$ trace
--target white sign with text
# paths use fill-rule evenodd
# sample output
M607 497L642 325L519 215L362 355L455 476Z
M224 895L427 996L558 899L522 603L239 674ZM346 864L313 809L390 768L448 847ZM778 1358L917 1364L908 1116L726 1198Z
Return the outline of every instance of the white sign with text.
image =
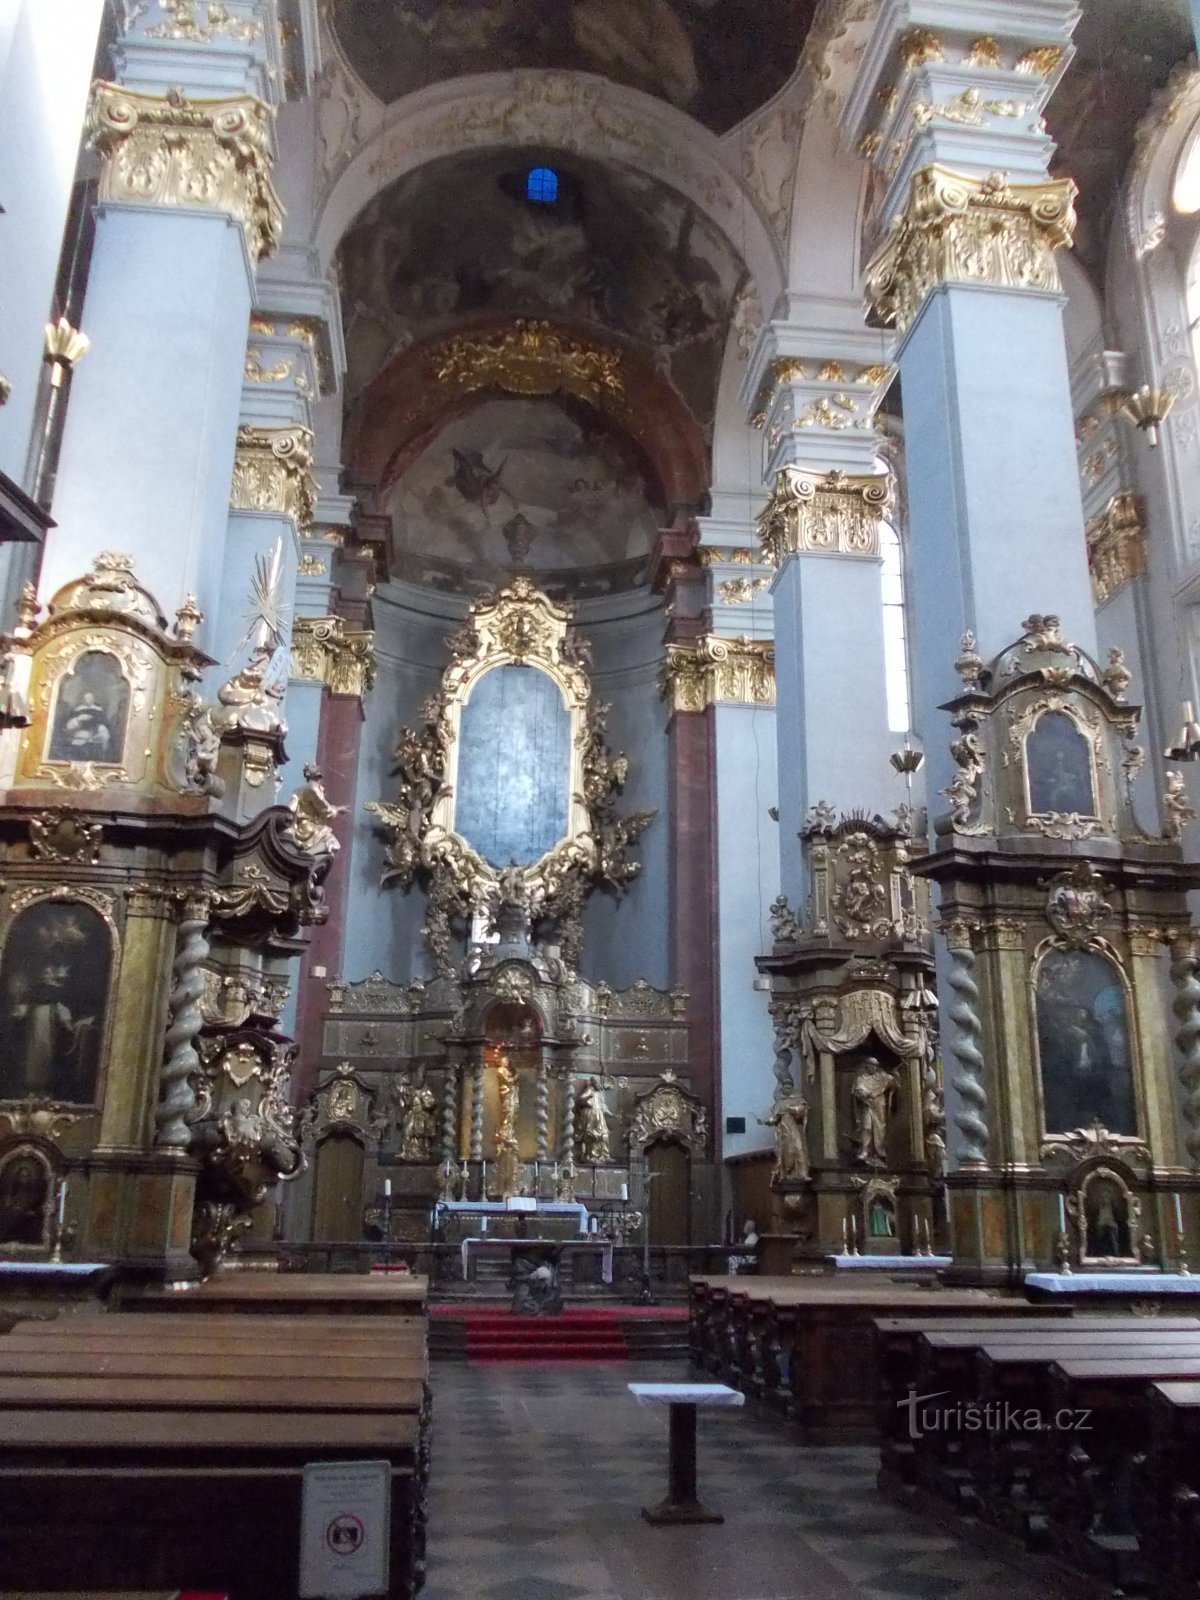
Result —
M301 1533L300 1600L358 1600L367 1596L386 1595L389 1585L390 1511L391 1466L386 1460L353 1462L311 1463L304 1466Z

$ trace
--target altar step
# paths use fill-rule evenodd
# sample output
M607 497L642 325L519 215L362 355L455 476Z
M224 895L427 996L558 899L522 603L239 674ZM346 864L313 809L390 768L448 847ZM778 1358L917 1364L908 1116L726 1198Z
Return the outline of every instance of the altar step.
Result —
M624 1361L644 1359L669 1360L687 1357L687 1312L685 1308L622 1306L567 1309L555 1316L516 1315L505 1305L461 1306L444 1304L431 1306L429 1342L432 1358L483 1362Z

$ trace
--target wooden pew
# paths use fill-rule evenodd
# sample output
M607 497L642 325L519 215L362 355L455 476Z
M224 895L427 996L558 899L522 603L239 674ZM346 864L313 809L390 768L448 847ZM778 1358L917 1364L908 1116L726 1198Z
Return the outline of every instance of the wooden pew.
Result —
M197 1317L146 1318L145 1313L71 1318L69 1322L20 1324L0 1341L0 1569L24 1587L129 1589L165 1586L229 1589L237 1600L271 1600L296 1591L302 1466L310 1460L386 1458L392 1468L392 1595L409 1600L421 1582L424 1565L424 1494L429 1454L429 1393L424 1318L378 1319L254 1316L227 1319L206 1312Z
M1145 1452L1134 1456L1131 1498L1139 1548L1151 1592L1160 1600L1194 1600L1200 1592L1200 1382L1172 1380L1152 1382L1148 1392L1148 1445Z
M220 1274L184 1290L144 1289L124 1292L119 1307L124 1311L187 1314L212 1313L246 1313L326 1316L424 1315L429 1287L426 1277L385 1274L298 1274L235 1272Z

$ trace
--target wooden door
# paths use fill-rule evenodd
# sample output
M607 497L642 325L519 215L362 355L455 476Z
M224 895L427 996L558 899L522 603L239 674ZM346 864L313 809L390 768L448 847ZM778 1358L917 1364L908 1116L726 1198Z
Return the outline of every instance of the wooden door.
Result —
M313 1238L314 1242L343 1242L361 1240L363 1233L362 1224L364 1151L357 1139L347 1133L331 1133L319 1145L315 1159Z
M649 1200L649 1237L652 1245L683 1246L690 1243L690 1155L680 1144L669 1141L658 1141L647 1152L647 1168L651 1178Z

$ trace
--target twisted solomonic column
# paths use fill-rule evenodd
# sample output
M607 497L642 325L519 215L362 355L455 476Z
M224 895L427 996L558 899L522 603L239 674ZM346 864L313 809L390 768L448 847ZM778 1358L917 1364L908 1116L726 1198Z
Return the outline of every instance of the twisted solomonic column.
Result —
M458 1088L460 1068L458 1063L447 1061L443 1082L442 1128L443 1136L443 1162L453 1162L457 1154Z
M536 1142L536 1156L539 1161L544 1161L549 1157L550 1143L549 1091L548 1067L543 1055L538 1061L535 1096Z
M470 1142L470 1156L473 1161L482 1161L484 1157L484 1083L485 1065L481 1053L475 1061L473 1070Z
M186 1151L192 1138L187 1119L195 1104L195 1094L189 1079L202 1065L194 1044L203 1023L201 1000L204 990L204 965L210 950L204 933L208 922L208 900L200 895L185 901L177 933L169 1018L164 1040L165 1057L160 1073L160 1094L155 1113L155 1146L162 1148Z
M984 1081L985 1062L981 1047L982 1027L978 1013L979 991L974 979L975 958L969 926L961 922L948 925L945 931L951 959L948 981L953 997L947 1015L953 1026L949 1045L960 1070L952 1080L960 1102L954 1121L962 1138L959 1165L985 1165L988 1154L987 1096Z
M575 1150L575 1086L572 1074L568 1071L564 1076L564 1097L561 1139L561 1161L564 1167L574 1170Z
M1188 1125L1185 1143L1192 1166L1200 1166L1200 978L1197 973L1200 962L1194 941L1181 938L1172 942L1170 974L1176 992L1172 1008L1180 1023L1174 1039L1180 1056L1179 1076L1184 1088L1183 1113Z

